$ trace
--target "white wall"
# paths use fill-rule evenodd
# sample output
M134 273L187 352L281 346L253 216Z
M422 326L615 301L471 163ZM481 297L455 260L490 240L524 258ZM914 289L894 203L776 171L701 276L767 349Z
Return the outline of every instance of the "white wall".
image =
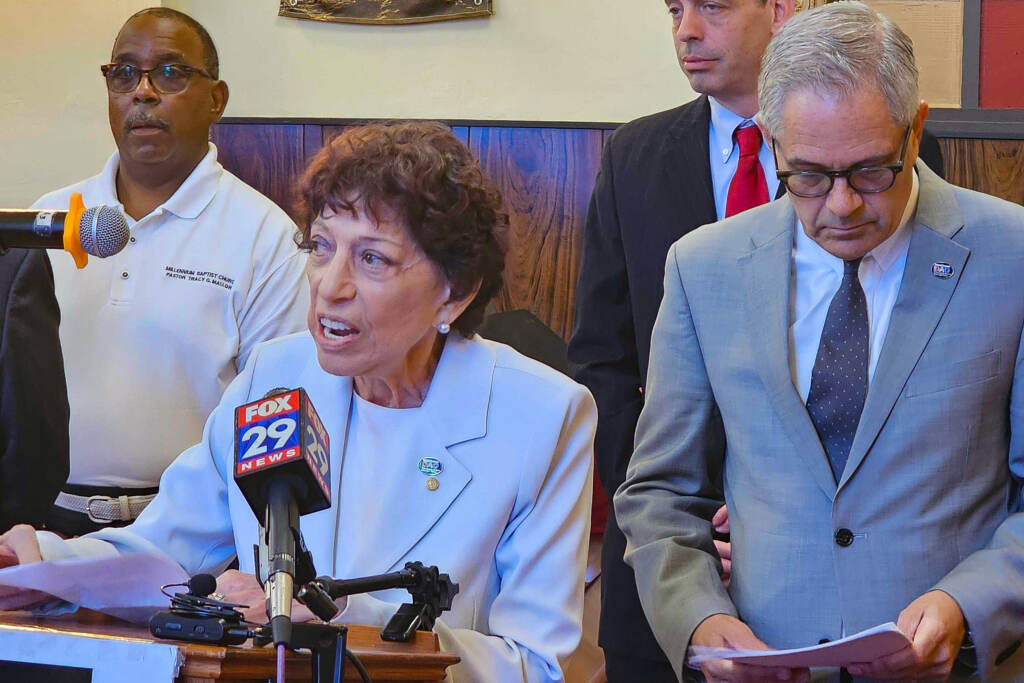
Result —
M489 18L404 26L375 26L314 22L277 16L278 0L165 0L163 4L190 13L208 28L222 53L222 71L232 90L227 116L297 116L483 119L546 121L622 121L678 104L694 97L672 52L671 25L663 0L494 0L495 15Z
M107 120L106 93L98 66L108 61L115 34L127 16L153 3L143 0L0 0L0 185L0 207L24 208L45 192L97 173L114 147Z
M24 207L44 192L97 173L113 146L106 120L106 97L97 65L106 62L116 32L127 16L144 6L161 4L190 13L209 29L221 54L222 77L229 83L231 95L226 115L255 117L422 118L547 121L619 122L676 105L694 97L673 55L669 19L662 0L494 0L496 15L490 18L408 26L377 27L315 22L277 17L277 0L0 0L0 148L5 152L0 171L0 206Z

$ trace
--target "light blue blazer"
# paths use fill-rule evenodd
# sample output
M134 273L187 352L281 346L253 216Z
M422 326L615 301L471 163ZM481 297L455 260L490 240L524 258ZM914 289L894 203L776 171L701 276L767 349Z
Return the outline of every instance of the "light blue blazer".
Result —
M703 619L715 613L738 615L770 647L803 647L896 619L902 609L928 590L941 589L957 600L974 635L983 680L1024 680L1024 515L1018 513L1024 466L1024 207L947 184L919 162L920 191L904 276L845 470L838 483L791 377L788 360L789 298L795 213L788 197L698 230L676 242L667 259L664 297L655 326L646 397L627 479L614 498L616 513L628 540L626 559L635 568L641 600L658 640L679 671L692 633ZM719 479L724 483L732 530L733 572L728 592L721 583L710 527ZM841 529L852 531L852 544L836 543ZM821 671L816 678L835 678L835 672Z
M444 465L440 488L429 492L417 467L381 472L379 476L400 479L402 485L381 487L396 494L372 510L330 509L302 517L300 526L319 573L333 575L336 555L345 553L344 539L335 539L335 515L388 515L389 530L360 562L361 576L394 571L415 560L438 567L461 586L451 611L442 615L435 628L442 648L463 658L448 674L452 681L561 681L563 661L575 650L581 634L582 597L591 504L592 446L597 411L588 391L566 377L499 344L476 338L469 340L450 334L422 408L433 412L432 431L422 434L422 455L436 458ZM331 497L337 506L344 436L352 393L352 378L329 375L318 366L314 342L306 332L257 345L243 372L233 381L206 424L202 442L184 452L163 474L158 496L133 525L57 544L51 538L43 546L48 557L102 553L95 539L105 540L123 552L146 550L166 553L191 573L219 573L238 554L241 571L254 573L252 546L258 542L258 523L232 478L233 409L277 387L304 387L331 437ZM382 625L409 596L403 590L351 597L339 621Z

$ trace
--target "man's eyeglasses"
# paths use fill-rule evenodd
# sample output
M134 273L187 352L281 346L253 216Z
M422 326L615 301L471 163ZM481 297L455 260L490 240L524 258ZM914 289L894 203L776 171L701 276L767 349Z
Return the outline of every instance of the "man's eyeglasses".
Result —
M904 159L912 127L908 126L905 133L898 162L885 165L857 167L839 171L777 171L776 176L793 195L806 198L814 198L826 195L831 191L836 178L843 177L853 189L860 193L878 193L886 191L892 187L898 174L904 169ZM772 150L777 168L778 162L773 139Z
M144 75L148 78L151 86L161 94L174 94L184 91L194 74L214 80L213 76L202 69L182 64L164 64L148 69L143 69L130 64L112 63L101 66L101 71L105 79L108 90L115 93L124 93L133 92L139 85Z

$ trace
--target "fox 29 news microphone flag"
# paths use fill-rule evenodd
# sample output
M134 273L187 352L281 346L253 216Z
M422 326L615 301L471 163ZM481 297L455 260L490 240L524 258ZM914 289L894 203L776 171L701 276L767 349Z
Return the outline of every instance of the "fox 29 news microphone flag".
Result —
M294 593L296 549L301 547L298 517L330 507L330 485L329 438L304 389L293 389L274 389L261 399L238 407L235 414L235 480L254 513L263 525L268 553L267 608L275 645L288 644L291 636L291 603Z
M265 491L268 480L284 477L302 484L301 490L295 490L300 516L330 507L330 471L328 434L303 388L292 390L276 390L263 398L236 408L235 461L235 480L258 518L262 518L266 502Z

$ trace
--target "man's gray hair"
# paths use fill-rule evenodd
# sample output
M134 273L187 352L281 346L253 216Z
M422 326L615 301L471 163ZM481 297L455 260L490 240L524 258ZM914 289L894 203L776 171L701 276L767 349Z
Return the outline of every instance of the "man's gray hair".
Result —
M845 96L866 88L877 88L883 95L895 122L901 126L911 125L919 106L918 70L915 63L912 40L894 23L860 1L842 1L818 7L795 16L772 39L763 57L759 83L759 105L762 122L772 137L777 137L781 131L782 111L787 95L799 90Z

